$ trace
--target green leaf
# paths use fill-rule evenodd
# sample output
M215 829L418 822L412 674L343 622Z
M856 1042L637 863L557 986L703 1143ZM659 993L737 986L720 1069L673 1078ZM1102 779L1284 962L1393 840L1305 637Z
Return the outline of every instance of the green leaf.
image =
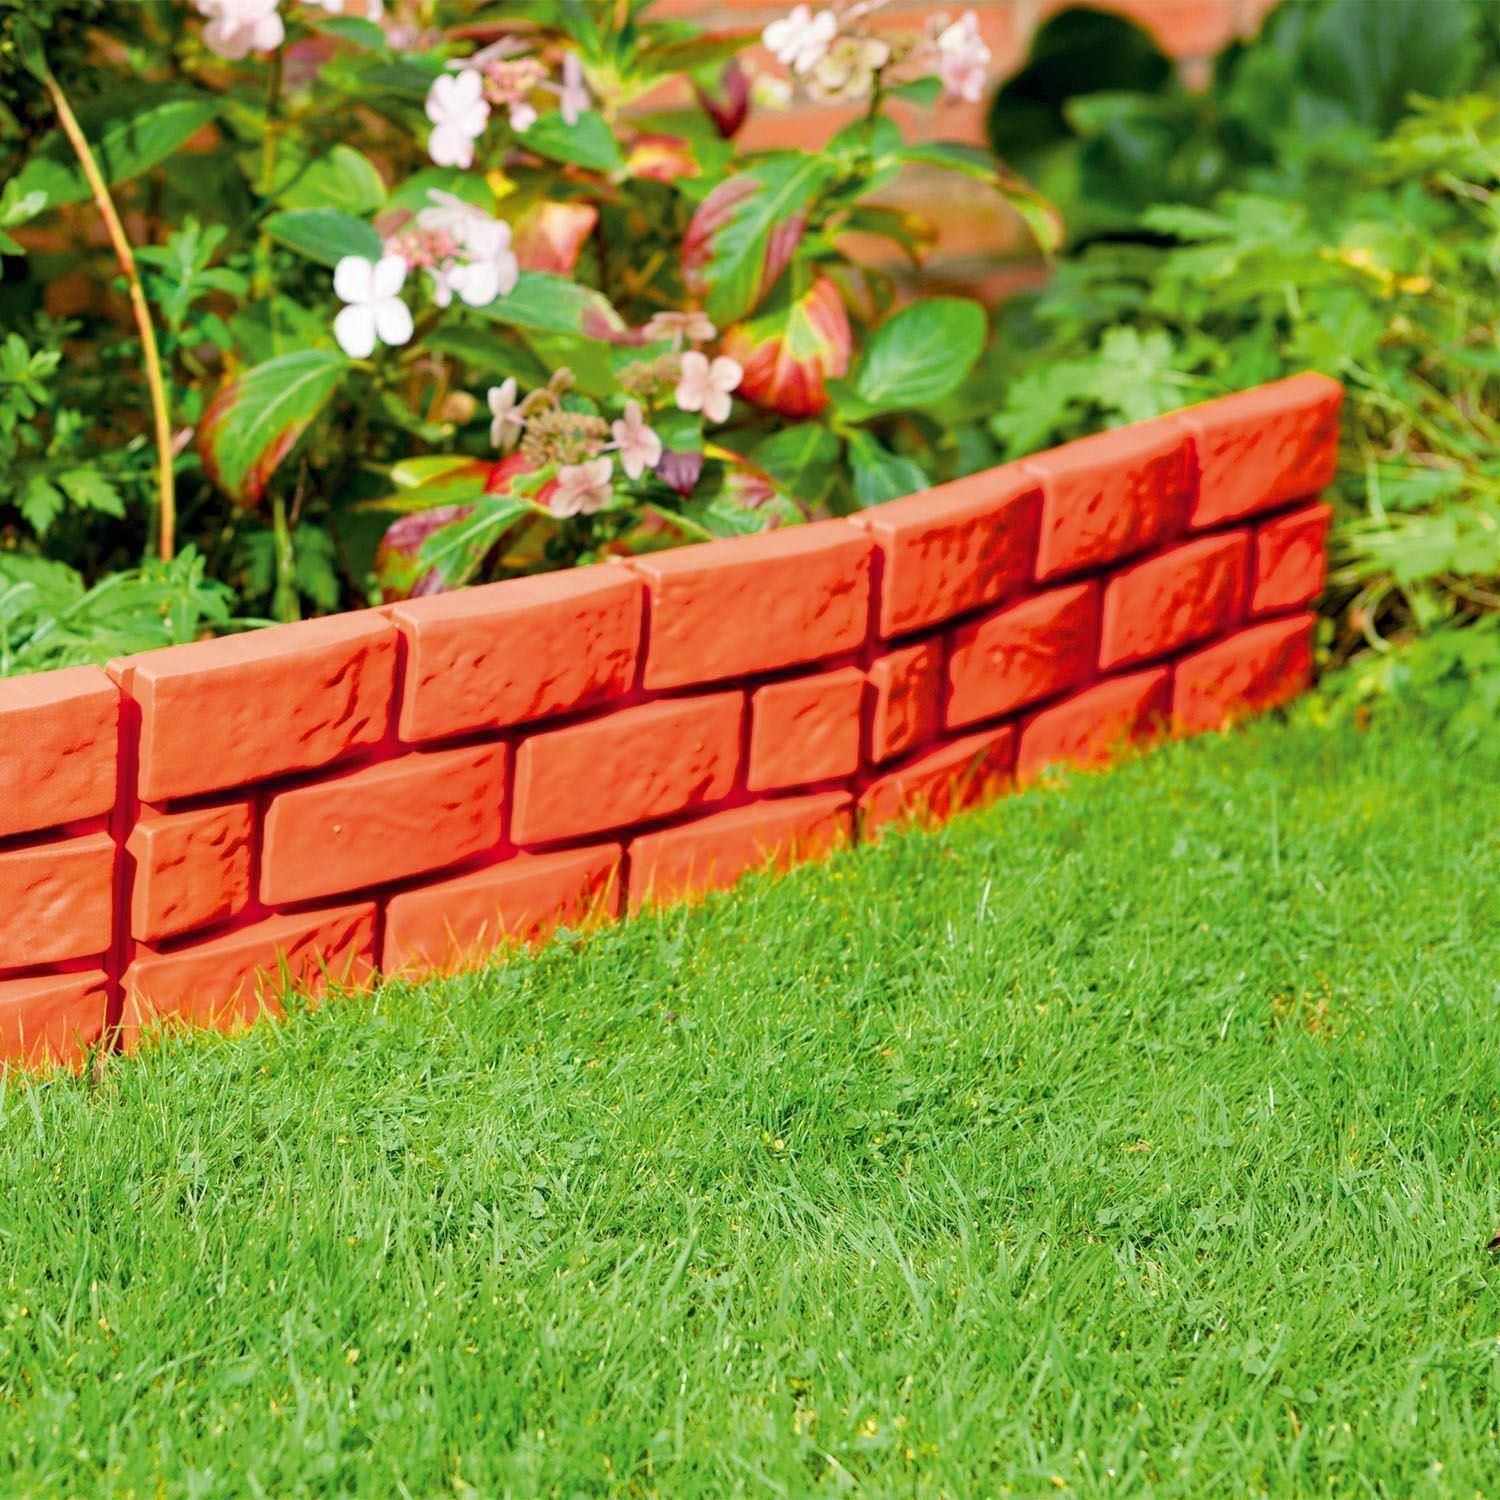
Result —
M480 497L470 515L434 532L421 546L421 561L436 569L450 586L458 586L473 578L489 553L513 525L524 517L545 513L526 501L507 495Z
M603 338L607 333L624 331L625 323L603 294L563 277L543 272L522 272L514 289L485 308L470 310L486 320L536 332L581 335L592 338Z
M199 427L198 440L206 470L217 485L240 505L255 505L263 495L271 476L333 394L351 366L342 352L312 348L282 355L251 369L228 384L213 400Z
M169 158L218 113L214 99L199 94L176 94L141 108L139 90L125 90L118 96L80 114L80 123L108 184L115 185L131 180ZM59 131L50 133L16 179L16 189L22 196L34 190L45 193L50 207L87 200L90 188L68 142ZM112 113L102 116L101 107L108 107Z
M390 209L402 209L415 213L432 205L431 192L438 191L448 193L492 215L495 209L495 195L482 175L472 171L433 166L421 169L405 179L391 191L385 206Z
M70 500L79 507L119 518L125 514L124 501L115 485L99 470L91 468L76 468L63 471L56 476L56 481Z
M346 256L358 256L374 261L382 254L382 243L379 233L368 223L347 213L327 207L284 211L273 214L264 221L263 227L270 238L312 261L330 267Z
M600 115L592 111L583 111L574 125L569 126L560 113L547 114L538 119L523 138L526 148L551 159L577 165L602 173L610 173L623 169L624 160L610 127Z
M927 404L949 394L962 383L982 352L985 334L985 315L980 305L967 299L944 297L919 300L898 311L875 331L851 382L854 399L845 408L846 414L857 421L885 411Z
M439 327L425 337L425 347L461 361L472 374L500 379L514 376L523 387L533 388L547 383L551 372L531 351L519 343L496 336L493 331L465 324L452 324Z
M361 49L388 53L389 49L383 32L378 24L364 17L339 15L335 16L315 16L312 23L316 29L339 38Z
M815 154L787 153L769 159L727 180L700 206L688 236L698 227L705 259L693 269L705 288L708 314L721 328L744 317L770 288L767 276L773 234L790 235L828 183L831 167Z
M849 454L855 496L861 507L867 508L925 489L931 482L923 469L911 459L892 453L867 432L856 430L849 434Z
M805 504L815 504L826 496L834 480L840 456L839 441L826 427L810 422L784 427L759 443L750 451L749 458L783 490Z
M38 536L44 536L65 506L64 494L42 474L32 474L21 486L18 503L22 515Z
M1024 179L1009 171L987 150L961 142L937 141L908 146L901 153L901 160L908 163L931 165L958 172L991 187L1005 199L1026 225L1044 254L1052 254L1062 243L1064 228L1058 209Z
M285 149L279 157L270 196L285 209L336 209L352 215L371 214L383 206L386 199L385 185L378 170L369 159L353 148L339 143L320 156L308 157Z

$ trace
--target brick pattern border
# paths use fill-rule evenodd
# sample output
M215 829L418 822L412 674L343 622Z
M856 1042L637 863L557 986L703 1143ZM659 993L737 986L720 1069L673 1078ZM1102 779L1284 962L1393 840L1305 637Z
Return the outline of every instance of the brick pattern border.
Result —
M0 1058L74 1063L97 1042L130 1047L153 1020L225 1026L253 1018L288 980L310 989L466 967L498 945L728 884L753 865L815 856L915 812L943 817L1062 763L1093 765L1165 729L1191 734L1288 699L1311 680L1312 601L1322 588L1328 510L1316 498L1335 472L1339 386L1308 374L1082 441L854 516L143 654L110 664L0 681Z

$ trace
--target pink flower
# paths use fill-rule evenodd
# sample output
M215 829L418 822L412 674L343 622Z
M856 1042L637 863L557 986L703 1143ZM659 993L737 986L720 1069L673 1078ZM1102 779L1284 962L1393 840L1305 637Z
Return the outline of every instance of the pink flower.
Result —
M653 315L644 326L644 333L648 340L672 339L675 346L680 348L682 342L699 343L713 339L716 333L714 325L703 312L695 310L680 312L663 312Z
M433 235L447 235L454 245L454 255L429 267L434 281L434 300L439 307L448 307L455 293L469 306L483 307L514 289L519 276L519 263L513 251L511 226L457 197L434 189L429 191L430 206L417 212L418 229Z
M708 420L721 423L728 418L732 407L731 394L738 386L743 376L743 367L734 359L722 355L711 361L700 351L690 351L681 357L679 382L674 393L679 409L688 412L701 411Z
M808 73L823 59L838 30L838 20L832 11L826 9L814 15L807 4L798 4L787 16L766 26L762 36L763 43L783 65L800 74Z
M197 0L198 11L208 20L201 36L205 45L219 56L232 60L240 60L252 52L269 52L280 46L285 36L284 24L277 11L279 0Z
M487 393L487 404L492 417L490 436L492 445L503 451L510 450L526 425L516 410L518 403L518 386L515 377L509 377L498 387L490 388Z
M564 465L559 468L548 508L558 518L592 514L604 508L611 500L612 461L607 457L599 457L576 465Z
M937 73L949 96L972 103L980 101L987 78L987 69L992 53L980 35L978 22L974 12L966 11L961 18L941 31L936 39Z
M334 335L342 350L354 359L368 358L378 342L391 346L405 345L413 335L413 315L399 295L407 275L407 264L400 256L385 256L375 263L356 255L341 258L334 270L334 291L346 305L335 318Z
M569 52L564 56L561 85L549 85L559 100L560 110L566 124L575 125L581 113L590 106L592 99L584 80L581 62L576 53Z
M484 97L484 79L475 70L439 76L430 87L425 102L426 114L436 127L429 137L429 154L435 164L468 169L474 162L474 142L484 132L491 108Z
M646 469L655 466L662 454L663 446L660 437L646 424L639 403L633 400L626 405L624 419L612 422L611 430L616 442L612 445L619 454L621 467L629 479L639 479Z

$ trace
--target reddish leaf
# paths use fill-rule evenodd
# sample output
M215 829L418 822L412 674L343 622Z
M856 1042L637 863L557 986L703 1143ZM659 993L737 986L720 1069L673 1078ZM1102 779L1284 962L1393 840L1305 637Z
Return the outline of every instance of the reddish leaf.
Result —
M572 275L583 248L598 221L598 210L590 204L572 202L568 203L539 202L528 208L514 224L514 249L523 270Z
M787 416L804 417L816 414L828 404L826 382L846 374L853 342L848 318L836 286L826 277L820 277L805 295L785 307L727 331L722 351L740 362L745 372L736 394L754 404Z
M627 159L627 170L632 177L664 183L700 175L700 168L688 142L683 137L654 133L642 133L633 140Z
M749 112L750 100L749 81L738 59L732 57L724 66L719 79L721 94L717 98L700 85L695 85L695 91L702 107L709 115L722 137L731 139L742 126Z

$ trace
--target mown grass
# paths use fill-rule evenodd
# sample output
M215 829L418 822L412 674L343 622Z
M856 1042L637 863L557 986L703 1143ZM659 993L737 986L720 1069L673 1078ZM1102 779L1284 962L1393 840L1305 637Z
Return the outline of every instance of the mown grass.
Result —
M1018 1494L1491 1494L1500 1474L1500 1264L1481 1247L1500 1224L1500 802L1495 751L1454 759L1418 712L1392 713L1364 731L1276 725L1181 747L812 869L456 981L339 1003L236 1040L175 1041L87 1081L7 1086L0 1102L0 1493L137 1495Z

